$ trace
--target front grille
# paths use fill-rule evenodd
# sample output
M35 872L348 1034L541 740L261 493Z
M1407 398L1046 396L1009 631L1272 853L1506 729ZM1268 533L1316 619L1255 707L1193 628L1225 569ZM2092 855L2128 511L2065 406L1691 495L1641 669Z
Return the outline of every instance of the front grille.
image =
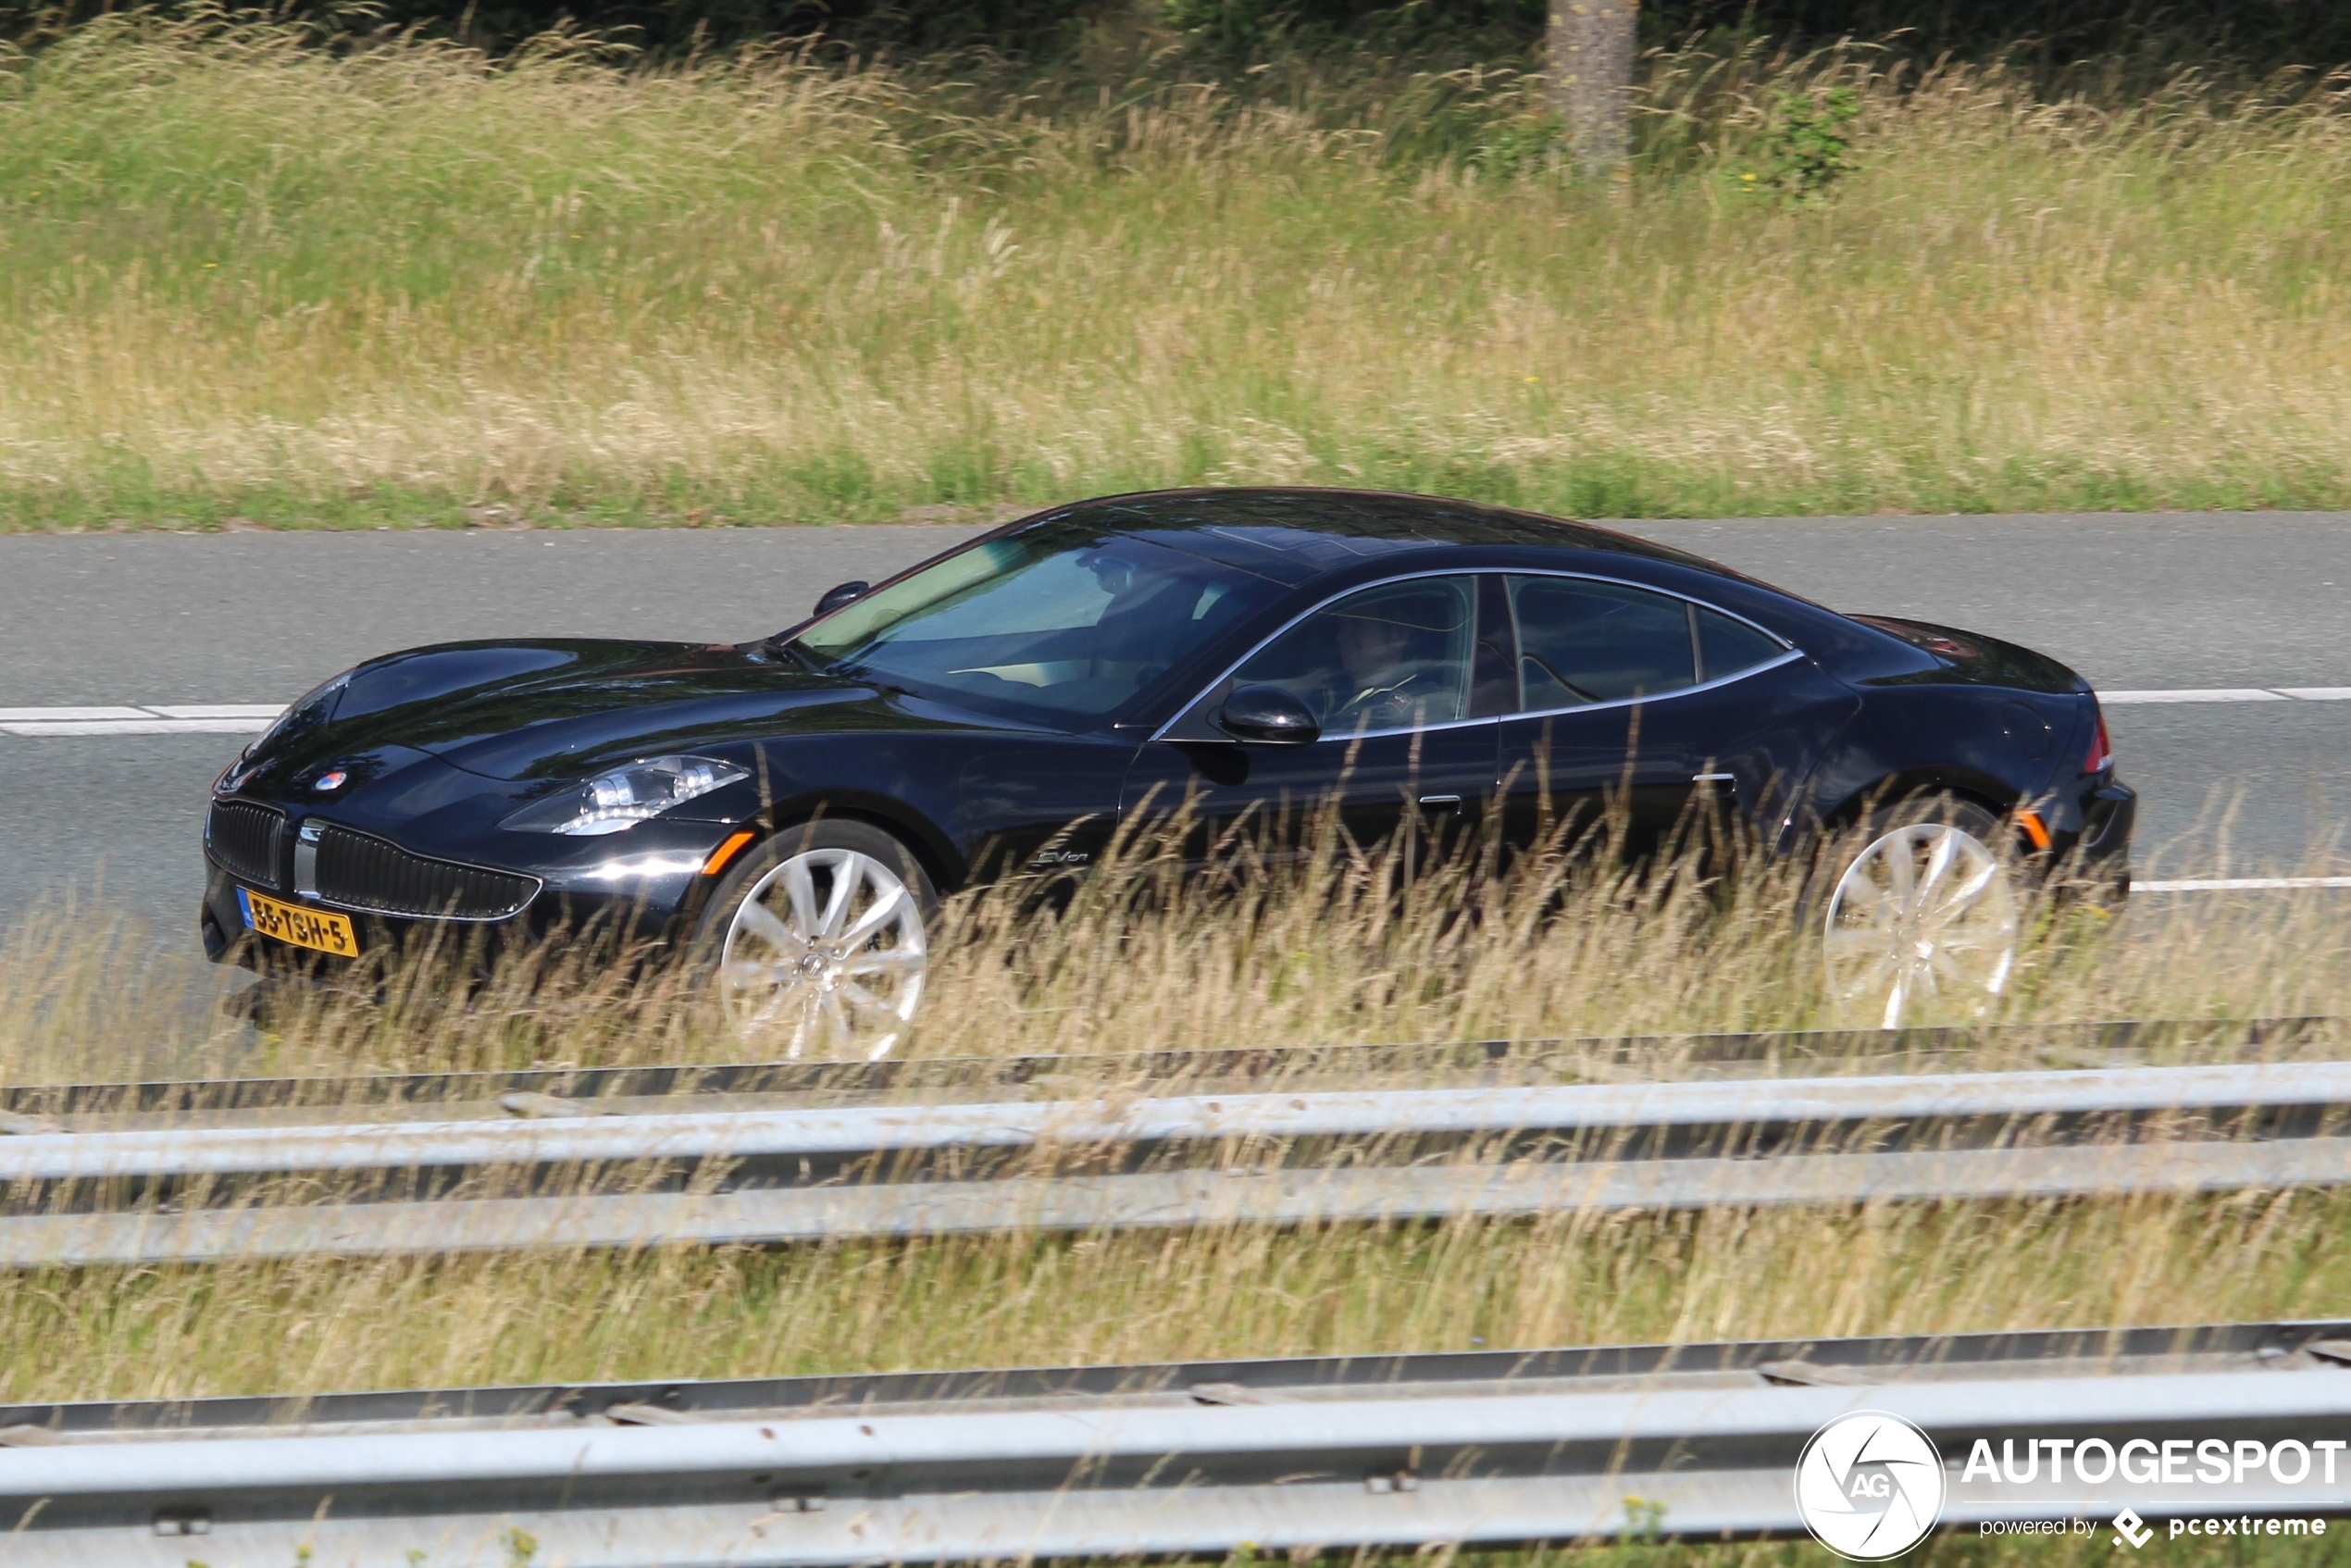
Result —
M274 890L280 886L280 848L287 821L283 813L273 808L240 800L216 800L211 806L205 831L205 850L212 860L233 876Z
M534 897L541 883L536 878L425 857L410 852L388 841L331 824L322 824L316 845L314 893L323 901L351 909L426 918L499 919L516 914Z

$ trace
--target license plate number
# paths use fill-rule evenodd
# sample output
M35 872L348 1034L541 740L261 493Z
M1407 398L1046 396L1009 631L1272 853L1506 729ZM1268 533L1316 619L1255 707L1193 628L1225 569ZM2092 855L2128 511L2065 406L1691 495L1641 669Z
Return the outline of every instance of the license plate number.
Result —
M339 956L355 956L360 952L352 920L342 915L288 904L240 888L235 890L246 927L257 933L287 943Z

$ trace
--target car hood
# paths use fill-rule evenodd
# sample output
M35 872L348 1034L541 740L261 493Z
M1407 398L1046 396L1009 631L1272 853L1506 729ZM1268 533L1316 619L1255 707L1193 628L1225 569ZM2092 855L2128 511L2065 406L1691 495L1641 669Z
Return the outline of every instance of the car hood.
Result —
M603 766L662 752L708 748L802 728L854 728L876 724L882 695L870 686L805 672L755 647L610 640L439 644L369 661L344 677L341 691L298 706L280 733L266 742L256 782L267 787L313 769L374 754L423 753L475 775L507 780L582 777Z

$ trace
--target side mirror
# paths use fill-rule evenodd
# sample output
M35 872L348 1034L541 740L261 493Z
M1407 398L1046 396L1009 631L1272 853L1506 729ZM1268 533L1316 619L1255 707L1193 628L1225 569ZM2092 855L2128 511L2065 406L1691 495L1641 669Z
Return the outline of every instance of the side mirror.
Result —
M864 580L851 580L838 585L826 591L815 604L814 615L819 616L827 615L870 591L871 584Z
M1315 741L1320 736L1320 724L1303 703L1289 692L1270 685L1252 685L1238 689L1230 694L1213 719L1219 728L1241 741L1272 745L1300 745Z

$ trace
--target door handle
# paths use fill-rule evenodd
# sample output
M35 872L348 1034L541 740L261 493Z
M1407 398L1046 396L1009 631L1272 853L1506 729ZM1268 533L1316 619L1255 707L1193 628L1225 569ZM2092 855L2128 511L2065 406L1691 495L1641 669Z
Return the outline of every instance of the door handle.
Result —
M1728 772L1709 772L1695 775L1692 781L1696 783L1727 783L1735 784L1735 775Z
M1457 794L1433 794L1420 797L1418 803L1421 807L1434 813L1447 813L1459 814L1462 808L1462 797Z

